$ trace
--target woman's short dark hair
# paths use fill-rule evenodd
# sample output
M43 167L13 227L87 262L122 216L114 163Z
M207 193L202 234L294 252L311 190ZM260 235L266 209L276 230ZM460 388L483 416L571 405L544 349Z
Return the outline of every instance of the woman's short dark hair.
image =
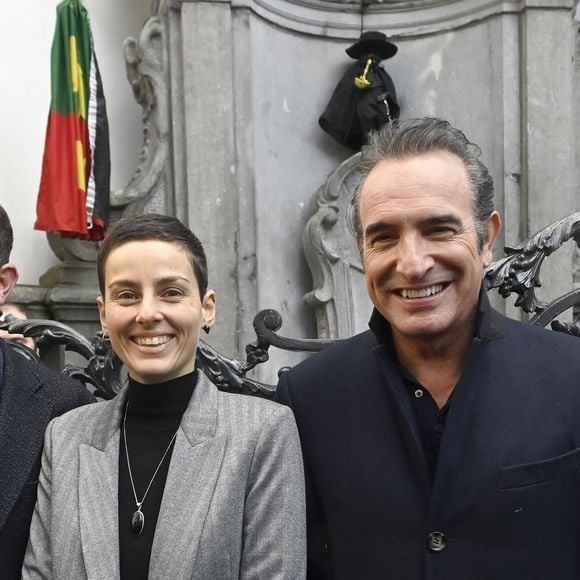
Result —
M152 213L129 216L121 219L111 227L99 248L97 258L97 270L100 292L104 297L105 291L105 268L107 260L113 250L122 245L129 242L154 240L175 243L184 249L189 257L197 280L200 296L203 297L207 291L208 281L207 260L202 244L192 231L185 226L175 217Z
M447 151L456 155L463 162L470 182L475 225L480 249L482 248L487 236L488 221L494 209L494 190L493 181L486 166L479 160L481 149L467 139L463 132L451 126L447 120L428 117L424 118L400 120L386 125L380 130L371 134L368 143L362 148L359 175L359 182L353 199L354 209L354 224L358 237L362 240L362 226L360 220L360 193L365 180L376 165L385 160L408 158L438 151Z

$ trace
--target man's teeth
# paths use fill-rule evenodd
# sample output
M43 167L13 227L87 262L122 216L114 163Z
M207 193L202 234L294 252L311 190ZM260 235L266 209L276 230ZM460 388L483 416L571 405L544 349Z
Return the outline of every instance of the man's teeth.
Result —
M144 337L135 337L134 340L135 343L142 346L155 346L167 343L171 340L171 336L165 335L166 336Z
M402 289L400 293L403 298L413 299L427 297L438 293L442 291L444 285L439 284L428 287L419 289Z

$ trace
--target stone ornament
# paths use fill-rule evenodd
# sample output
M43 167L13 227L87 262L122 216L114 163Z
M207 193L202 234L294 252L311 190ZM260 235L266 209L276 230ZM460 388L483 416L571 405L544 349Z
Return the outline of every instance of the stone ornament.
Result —
M148 19L142 29L138 39L128 38L124 41L123 49L128 79L137 102L142 107L143 133L143 144L139 154L139 163L129 183L119 190L110 193L111 207L124 207L131 205L131 209L125 210L133 213L140 213L147 204L153 202L159 205L160 201L152 198L161 197L161 205L164 205L165 189L165 176L168 157L170 133L169 128L169 90L165 63L166 53L165 42L166 30L162 15L155 15ZM154 2L153 10L157 9Z
M368 2L363 0L365 29L382 30L396 39L434 34L463 27L473 22L501 14L519 13L526 8L527 1L523 0L492 0L485 2L481 0L372 0ZM360 32L361 1L329 0L231 0L232 8L248 8L264 19L286 29L317 36L344 39L356 39ZM175 9L190 0L172 0L171 4Z

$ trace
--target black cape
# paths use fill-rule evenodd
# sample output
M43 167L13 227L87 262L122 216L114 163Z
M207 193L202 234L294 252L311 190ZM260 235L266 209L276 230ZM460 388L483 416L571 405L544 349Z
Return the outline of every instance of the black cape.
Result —
M367 62L366 58L358 61L349 67L337 85L319 121L321 128L340 143L354 150L359 150L367 140L370 131L379 129L387 123L399 118L400 108L397 102L395 89L392 79L384 69L378 64L373 64L367 73L367 78L372 84L368 89L360 89L355 86L354 78L363 74Z

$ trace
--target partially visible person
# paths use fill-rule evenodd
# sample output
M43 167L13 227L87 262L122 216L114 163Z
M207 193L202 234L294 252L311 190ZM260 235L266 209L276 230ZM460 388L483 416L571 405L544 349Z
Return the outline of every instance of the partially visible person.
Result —
M9 347L4 339L0 337L0 579L5 580L19 579L29 533L30 522L35 504L37 483L44 432L51 419L73 408L94 401L93 397L83 385L49 369L40 363L32 363ZM5 310L4 305L19 278L16 266L9 261L13 243L13 232L9 218L4 208L0 205L0 309Z
M200 330L209 331L215 320L215 292L208 288L206 257L201 243L190 230L173 217L151 214L123 218L112 227L100 248L97 263L101 295L98 300L102 329L109 335L113 349L128 368L129 384L114 400L71 412L51 423L47 429L38 496L22 578L185 579L299 580L305 577L305 517L303 468L298 434L292 413L287 407L253 397L222 392L194 365Z
M34 351L36 351L36 344L34 338L29 336L25 336L21 334L11 333L4 330L0 330L0 337L6 340L20 343ZM11 315L21 320L27 320L28 318L27 314L23 308L16 304L12 303L5 303L0 309L2 316L0 316L0 320L4 320L6 315Z

